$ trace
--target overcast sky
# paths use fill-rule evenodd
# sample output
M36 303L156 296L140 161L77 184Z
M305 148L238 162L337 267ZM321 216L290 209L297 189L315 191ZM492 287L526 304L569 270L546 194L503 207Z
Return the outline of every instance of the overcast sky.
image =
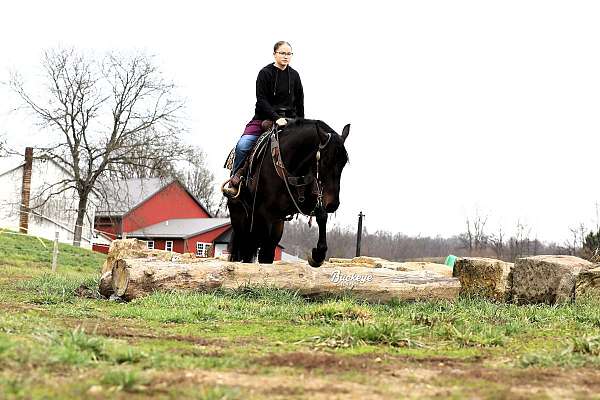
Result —
M584 223L589 228L597 226L596 202L600 202L598 171L600 108L600 1L402 1L194 2L172 1L69 1L4 3L0 15L0 81L6 80L10 68L17 69L26 77L40 74L39 64L43 50L63 45L101 53L108 50L143 51L154 55L165 76L177 84L179 94L187 100L188 142L202 146L219 182L228 176L221 164L254 111L256 76L260 68L272 61L272 45L278 40L288 40L294 48L292 66L299 71L304 85L306 117L323 120L339 132L346 123L353 124L346 144L351 160L342 177L341 205L332 222L355 227L358 211L366 213L365 226L371 232L378 230L444 237L463 232L466 216L488 215L490 229L501 227L510 235L519 220L530 227L532 237L561 242L569 237L569 228ZM47 133L38 133L25 117L8 112L13 105L4 87L0 87L0 130L13 144L34 145L41 143Z

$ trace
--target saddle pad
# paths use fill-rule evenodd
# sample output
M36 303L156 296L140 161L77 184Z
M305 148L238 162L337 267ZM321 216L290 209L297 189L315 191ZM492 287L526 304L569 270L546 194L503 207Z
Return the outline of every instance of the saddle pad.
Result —
M253 165L255 161L257 161L260 156L266 148L266 143L268 143L270 136L274 129L272 128L261 135L256 142L252 149L248 158L250 162L249 171L249 177L253 171Z
M224 168L229 169L227 170L232 170L234 164L235 156L235 146L230 152L226 159L225 163L224 164Z

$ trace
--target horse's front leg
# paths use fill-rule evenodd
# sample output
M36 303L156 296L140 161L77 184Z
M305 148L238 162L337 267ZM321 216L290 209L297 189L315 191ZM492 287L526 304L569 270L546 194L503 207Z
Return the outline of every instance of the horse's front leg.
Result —
M326 229L328 214L324 207L318 207L316 211L316 221L318 226L319 232L319 236L317 244L317 247L312 249L312 257L310 256L308 257L308 261L311 266L316 268L321 266L325 258L327 250L326 233Z

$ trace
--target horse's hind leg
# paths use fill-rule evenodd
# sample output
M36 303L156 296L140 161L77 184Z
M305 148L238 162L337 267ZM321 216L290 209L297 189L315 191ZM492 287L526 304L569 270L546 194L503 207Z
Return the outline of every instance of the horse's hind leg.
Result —
M277 221L269 226L269 232L264 235L264 239L261 241L259 254L258 255L258 259L259 263L273 263L275 257L275 253L276 247L281 239L283 232L284 225L284 221Z
M231 201L228 201L228 205L232 227L232 235L228 247L230 254L229 261L240 262L253 262L256 254L256 245L253 246L253 238L249 231L249 222L242 204Z
M242 261L241 251L239 243L238 235L236 233L235 229L233 229L231 236L230 242L228 243L229 261L234 262Z

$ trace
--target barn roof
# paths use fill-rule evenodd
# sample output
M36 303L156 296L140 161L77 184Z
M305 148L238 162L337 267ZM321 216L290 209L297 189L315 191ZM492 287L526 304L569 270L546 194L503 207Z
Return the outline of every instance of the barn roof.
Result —
M106 195L96 213L97 216L120 216L125 214L135 208L160 191L174 182L179 183L204 211L210 216L210 214L203 205L187 188L187 187L177 180L172 178L138 178L134 179L130 179L115 181L105 184L104 192Z
M171 219L152 225L145 227L133 232L127 232L127 237L139 237L182 238L186 239L230 224L230 218L190 218L186 219Z

